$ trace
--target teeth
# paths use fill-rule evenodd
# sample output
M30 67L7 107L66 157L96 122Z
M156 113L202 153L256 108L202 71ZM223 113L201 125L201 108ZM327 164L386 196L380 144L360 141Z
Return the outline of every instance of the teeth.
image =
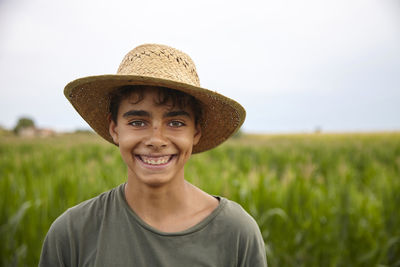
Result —
M170 158L170 156L156 157L151 157L141 156L139 157L143 160L142 161L148 164L155 165L159 165L164 164L168 162Z

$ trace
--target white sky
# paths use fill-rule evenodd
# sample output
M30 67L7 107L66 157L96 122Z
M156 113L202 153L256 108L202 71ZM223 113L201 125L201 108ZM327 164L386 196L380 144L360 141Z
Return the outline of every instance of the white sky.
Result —
M67 0L63 1L45 0L0 0L0 125L9 128L13 127L20 116L29 115L41 127L49 127L61 130L69 130L88 127L64 97L62 92L65 85L71 80L85 76L115 73L122 58L129 50L143 43L161 43L177 48L189 54L196 64L202 86L226 95L240 102L247 109L247 118L243 129L248 132L311 132L318 126L324 131L353 131L400 130L400 0L272 0L223 1L213 0L197 1Z

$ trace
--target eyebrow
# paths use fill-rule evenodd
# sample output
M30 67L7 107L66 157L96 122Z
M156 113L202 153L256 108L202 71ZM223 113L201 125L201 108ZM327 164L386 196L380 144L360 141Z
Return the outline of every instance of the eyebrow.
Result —
M166 118L171 117L181 116L185 116L190 118L190 114L188 112L181 110L177 111L174 111L168 112L162 117Z
M142 110L132 110L128 111L122 115L125 118L133 116L146 117L150 117L150 113L146 111Z

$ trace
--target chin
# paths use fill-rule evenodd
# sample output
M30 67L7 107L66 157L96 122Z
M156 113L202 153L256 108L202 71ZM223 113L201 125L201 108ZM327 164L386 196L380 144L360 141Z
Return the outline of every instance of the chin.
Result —
M158 188L170 183L172 180L171 178L161 177L151 177L154 175L150 175L150 177L146 177L145 179L142 179L142 184L143 184L149 187L154 188Z

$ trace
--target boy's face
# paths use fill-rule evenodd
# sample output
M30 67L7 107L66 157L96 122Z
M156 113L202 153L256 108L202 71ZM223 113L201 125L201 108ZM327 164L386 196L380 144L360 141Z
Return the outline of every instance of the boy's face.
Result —
M119 145L120 153L128 168L128 175L129 179L133 178L137 182L145 184L149 186L161 186L184 177L184 166L191 154L193 146L199 142L201 134L199 126L195 124L195 120L193 112L190 107L183 108L173 107L168 103L165 105L157 105L155 100L159 94L155 88L144 91L143 100L137 102L138 96L133 94L121 101L118 112L117 123L110 121L110 133L115 143Z

